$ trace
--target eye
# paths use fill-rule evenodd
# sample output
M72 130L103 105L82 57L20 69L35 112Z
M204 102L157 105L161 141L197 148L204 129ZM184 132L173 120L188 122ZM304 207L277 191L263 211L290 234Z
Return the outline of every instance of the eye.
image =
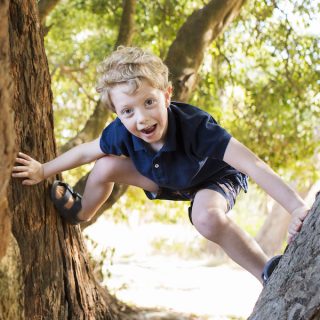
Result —
M123 115L125 117L130 117L133 113L133 109L129 108L125 108L121 110L121 115Z
M151 106L157 101L155 99L149 98L150 99L146 99L145 102L145 106Z

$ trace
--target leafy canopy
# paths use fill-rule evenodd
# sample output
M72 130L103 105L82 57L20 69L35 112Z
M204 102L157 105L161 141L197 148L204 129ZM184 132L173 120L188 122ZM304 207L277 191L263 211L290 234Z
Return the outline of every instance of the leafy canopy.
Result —
M190 102L195 104L208 111L236 137L281 173L287 172L297 177L316 179L317 165L314 157L319 144L319 130L317 122L320 113L319 96L319 3L312 1L293 0L289 1L249 0L242 9L239 17L208 50L199 74L199 82ZM46 38L46 48L52 75L56 128L56 134L60 143L64 143L79 131L94 108L99 98L95 91L96 75L96 67L101 60L113 50L117 38L122 11L122 1L110 0L71 0L60 2L48 18L47 23L51 28ZM164 58L179 29L191 13L205 5L205 1L174 1L162 0L158 1L137 2L136 23L133 45L147 48Z

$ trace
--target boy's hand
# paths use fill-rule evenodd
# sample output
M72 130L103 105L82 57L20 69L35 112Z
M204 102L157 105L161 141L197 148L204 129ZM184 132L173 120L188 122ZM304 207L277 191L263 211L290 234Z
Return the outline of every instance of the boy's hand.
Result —
M288 233L289 233L288 239L288 243L290 244L294 238L301 229L303 222L307 215L309 211L309 208L305 206L301 206L293 211L291 214L292 216L291 221L289 225Z
M25 178L22 182L23 185L33 185L38 183L44 180L44 174L43 165L29 156L21 152L19 152L18 156L16 159L16 163L18 163L22 165L13 167L13 170L12 177L17 178Z

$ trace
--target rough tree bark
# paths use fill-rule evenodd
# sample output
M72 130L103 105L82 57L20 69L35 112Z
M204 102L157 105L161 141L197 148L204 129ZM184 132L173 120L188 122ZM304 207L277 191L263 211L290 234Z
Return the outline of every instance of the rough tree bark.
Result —
M9 239L10 227L10 217L7 204L7 188L15 154L14 139L15 141L15 133L13 129L13 114L11 110L12 94L12 83L10 74L9 51L8 17L9 1L5 0L6 1L0 1L0 79L0 111L1 115L0 120L0 174L2 178L0 186L0 232L1 236L0 247L0 260L5 254Z
M17 300L22 306L21 312L15 317L6 317L2 319L125 319L119 315L120 307L107 291L99 286L93 276L79 227L73 227L64 224L56 213L48 196L50 180L33 187L23 187L19 181L13 180L9 188L9 207L12 214L12 231L19 248L11 255L21 262L23 285L17 295L21 292L22 298ZM55 156L55 145L53 133L53 125L52 96L50 88L50 77L35 3L25 0L11 0L9 7L10 67L13 83L13 99L12 108L14 112L14 131L18 134L15 142L20 151L25 151L41 161L45 161ZM1 304L11 305L6 296L1 296Z
M304 223L301 231L294 241L289 247L260 296L251 315L248 320L268 320L272 319L283 320L316 320L320 319L320 225L320 195L319 192L317 198L309 214Z
M9 0L0 1L0 98L0 155L0 173L2 178L2 182L0 186L0 233L1 237L0 246L0 320L11 319L19 320L22 308L21 306L22 302L21 285L22 281L20 269L21 265L19 257L19 250L16 242L11 233L11 213L8 207L7 194L8 185L16 151L14 146L15 136L15 132L13 129L13 114L11 110L12 96L13 91L12 84L12 79L10 74L9 29L8 18Z

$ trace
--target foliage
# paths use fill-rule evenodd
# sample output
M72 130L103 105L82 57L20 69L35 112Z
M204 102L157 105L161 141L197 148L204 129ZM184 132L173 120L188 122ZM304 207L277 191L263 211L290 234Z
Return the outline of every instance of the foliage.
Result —
M56 135L59 143L63 144L76 134L82 127L94 108L99 98L95 90L96 78L96 67L112 49L117 37L117 28L114 27L119 24L121 13L121 3L117 1L93 1L71 0L60 2L47 20L50 30L45 40L45 45L52 77L52 87L54 95L54 104L56 131ZM104 10L97 10L103 6Z
M51 28L45 39L45 45L52 77L52 87L54 95L54 101L56 136L60 144L64 144L82 128L86 120L93 110L99 98L95 90L96 78L96 67L114 48L117 37L122 11L122 2L113 0L92 0L88 1L80 0L65 0L60 2L48 18L46 24ZM164 58L170 44L174 39L176 31L187 17L202 2L196 1L173 1L163 0L155 2L139 2L136 17L136 35L133 41L133 45L149 49Z
M286 7L284 1L280 1L277 6L271 1L251 1L243 9L239 18L210 49L210 54L202 69L200 86L193 98L194 103L204 105L207 100L219 108L210 107L220 121L223 116L223 123L233 135L246 144L262 158L282 173L289 172L296 178L300 177L316 180L317 164L314 158L316 150L319 145L318 121L320 113L320 97L318 92L320 67L319 62L319 36L315 21L319 7L312 2L292 1ZM318 18L318 28L320 23Z
M319 3L312 1L293 0L287 1L249 0L242 9L239 17L210 48L206 54L199 75L198 85L190 102L208 111L237 138L245 144L267 162L281 174L289 179L303 180L303 183L311 182L318 178L318 161L314 158L319 147L319 127L317 123L320 113L319 78ZM59 144L63 144L81 129L98 101L98 96L95 91L96 75L96 67L101 60L113 50L117 37L122 10L122 1L110 0L64 0L59 3L47 20L47 25L51 27L45 42L52 78L54 101L56 136ZM133 44L149 49L164 58L180 27L191 13L205 5L205 1L169 0L137 2L136 27ZM158 210L151 209L159 220L164 219L174 222L185 212L187 205L174 203L175 209L167 202L162 202ZM138 206L141 211L149 210L142 192L133 191L128 193L121 201L126 201L125 206L128 210ZM114 209L115 215L123 218L128 215L123 210L124 204L120 202Z

